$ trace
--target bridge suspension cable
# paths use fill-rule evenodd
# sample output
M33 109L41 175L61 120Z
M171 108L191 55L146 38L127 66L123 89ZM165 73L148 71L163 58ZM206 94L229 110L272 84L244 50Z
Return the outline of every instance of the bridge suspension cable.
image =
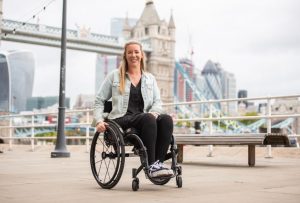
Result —
M15 34L18 30L19 28L24 26L32 20L36 18L41 13L45 11L47 7L51 5L54 1L57 1L55 0L50 0L50 1L42 6L40 6L32 10L31 10L30 14L33 11L37 10L34 14L30 16L31 17L25 20L22 19L23 17L17 21L19 21L23 22L12 29L11 33L5 32L1 34L4 38L9 34ZM24 16L28 15L26 14L24 15L22 16Z

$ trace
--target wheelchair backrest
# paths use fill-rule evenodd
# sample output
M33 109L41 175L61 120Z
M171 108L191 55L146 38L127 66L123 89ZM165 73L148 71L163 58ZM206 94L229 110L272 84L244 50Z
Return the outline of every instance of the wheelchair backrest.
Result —
M110 113L112 110L112 101L105 101L104 106L104 113Z

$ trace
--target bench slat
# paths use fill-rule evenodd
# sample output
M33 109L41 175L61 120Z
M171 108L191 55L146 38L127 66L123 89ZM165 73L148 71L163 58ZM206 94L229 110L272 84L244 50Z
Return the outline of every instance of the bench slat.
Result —
M175 134L174 136L177 144L186 144L207 145L246 145L253 144L258 145L263 144L264 137L263 135L255 136L248 136L242 135L244 136L239 136L233 135L235 136L227 135L216 135L212 136L204 135L181 135Z

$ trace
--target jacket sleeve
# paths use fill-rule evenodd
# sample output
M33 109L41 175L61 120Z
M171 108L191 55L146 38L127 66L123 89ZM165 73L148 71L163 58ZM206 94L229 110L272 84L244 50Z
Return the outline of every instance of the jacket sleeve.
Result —
M114 72L109 73L107 76L100 87L100 88L97 93L95 98L94 109L94 117L93 121L92 126L96 126L97 123L104 120L105 116L106 116L103 111L104 111L104 105L105 101L109 100L112 96L112 90L113 76Z
M160 95L160 91L158 87L157 82L154 76L152 74L153 82L153 104L149 111L150 112L155 112L160 114L164 113L162 106L162 103Z

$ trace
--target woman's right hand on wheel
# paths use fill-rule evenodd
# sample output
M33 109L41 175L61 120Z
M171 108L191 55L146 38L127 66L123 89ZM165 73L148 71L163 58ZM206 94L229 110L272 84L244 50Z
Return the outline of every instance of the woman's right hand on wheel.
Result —
M96 128L97 132L102 132L106 131L106 126L108 126L108 123L107 123L103 121L99 121L101 122L97 123Z

